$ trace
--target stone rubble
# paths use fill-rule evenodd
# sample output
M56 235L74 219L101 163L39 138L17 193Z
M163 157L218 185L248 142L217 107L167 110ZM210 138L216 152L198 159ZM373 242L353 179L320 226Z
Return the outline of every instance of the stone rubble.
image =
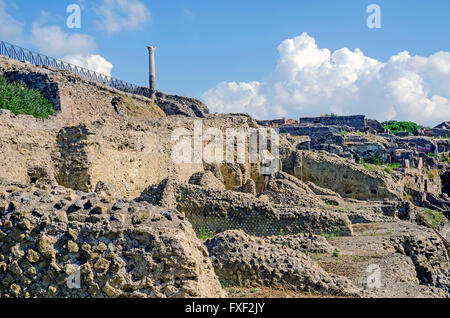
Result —
M221 284L282 289L337 297L449 297L449 252L435 232L423 225L419 216L431 212L440 217L434 223L436 230L449 239L450 167L443 154L448 153L450 144L444 133L449 129L445 123L415 136L392 136L376 121L359 116L311 118L290 124L288 119L280 128L280 171L273 175L263 193L259 193L263 183L259 163L174 163L171 156L174 143L172 133L178 128L184 128L185 137L191 138L197 124L225 132L230 128L259 128L257 121L245 114L210 114L206 106L197 100L157 92L155 101L139 96L124 93L66 72L19 62L0 57L0 74L38 90L53 103L57 114L44 121L0 109L0 286L0 297L36 298L47 297L101 298L126 297L227 297ZM372 265L378 266L382 275L382 288L368 288L367 279ZM69 288L78 268L82 288ZM382 166L397 162L397 166Z
M183 214L174 210L154 207L147 203L115 199L68 189L59 186L49 187L44 185L26 186L2 180L0 188L0 297L30 298L43 297L81 298L92 297L100 298L123 297L221 297L225 296L214 271L206 249L197 238L191 225ZM80 279L78 288L70 288L73 273L78 273Z

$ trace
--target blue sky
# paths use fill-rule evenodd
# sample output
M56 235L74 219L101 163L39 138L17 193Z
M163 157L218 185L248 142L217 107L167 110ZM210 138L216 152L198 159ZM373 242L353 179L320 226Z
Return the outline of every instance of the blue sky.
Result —
M273 1L257 0L170 0L166 1L128 0L69 1L53 0L32 1L26 0L1 1L4 5L4 14L8 15L24 26L19 36L0 33L1 39L18 42L35 50L43 50L36 42L24 39L30 37L34 22L39 21L39 25L57 27L68 36L78 34L89 36L93 44L81 53L97 54L113 64L112 76L141 85L147 85L147 53L145 46L150 44L157 46L157 88L164 92L206 99L204 93L210 91L209 99L218 104L212 108L222 109L227 100L217 101L219 94L215 88L219 83L249 83L255 81L263 83L272 76L280 60L280 52L276 49L284 40L296 38L304 32L314 40L319 49L325 48L332 52L344 48L354 51L358 47L365 56L384 63L400 52L408 51L411 56L418 55L428 57L440 51L450 52L450 18L450 1L440 0L426 1L412 0L404 1L318 0L314 1L290 0ZM123 25L112 33L98 26L102 18L98 10L103 1L112 7L115 1L143 3L150 15L142 18L135 27ZM79 3L82 9L82 29L69 29L66 25L66 7L72 3ZM373 2L381 8L381 29L369 29L366 25L367 14L366 9ZM266 116L293 115L307 108L291 109L277 99L276 104L285 110L270 112ZM60 58L71 54L49 50ZM124 17L128 13L120 12L120 8L116 6L117 17ZM427 81L427 75L420 74L421 78ZM435 113L429 120L437 120ZM427 96L429 100L436 91ZM304 113L311 113L311 108Z

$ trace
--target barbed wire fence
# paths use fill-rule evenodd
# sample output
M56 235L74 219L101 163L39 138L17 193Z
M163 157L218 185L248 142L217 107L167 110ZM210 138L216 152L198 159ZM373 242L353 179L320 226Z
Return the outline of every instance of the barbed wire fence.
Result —
M26 49L4 41L0 41L0 55L19 61L32 64L38 66L46 66L61 70L70 72L88 79L113 88L124 92L149 97L149 93L148 88L139 86L116 79L110 76L81 67L73 64Z

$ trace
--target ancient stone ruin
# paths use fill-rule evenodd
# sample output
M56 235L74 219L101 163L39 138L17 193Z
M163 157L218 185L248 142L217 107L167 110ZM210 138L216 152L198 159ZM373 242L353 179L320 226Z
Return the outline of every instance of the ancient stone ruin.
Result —
M176 163L173 159L174 131L182 138L193 136L199 120L204 131L226 132L230 129L259 130L258 122L245 114L209 114L208 108L198 100L154 91L152 98L125 93L68 72L24 63L0 57L0 75L39 91L53 104L56 114L44 120L0 109L0 298L11 298L222 297L235 297L233 290L266 289L294 297L450 297L449 253L449 192L449 139L423 135L402 137L390 134L376 121L361 116L305 118L264 123L279 126L279 170L266 179L261 172L262 160L231 163L198 161ZM371 276L378 271L381 275L374 287ZM244 158L251 156L249 147L245 147ZM449 131L448 126L442 125L435 129ZM233 139L232 147L240 142Z

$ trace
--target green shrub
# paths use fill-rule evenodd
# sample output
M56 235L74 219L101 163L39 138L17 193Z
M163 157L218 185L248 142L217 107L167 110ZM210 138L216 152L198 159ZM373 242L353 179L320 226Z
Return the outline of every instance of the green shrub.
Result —
M337 249L336 248L333 252L333 257L334 257L338 258L340 255L340 251Z
M214 237L214 233L211 231L204 228L200 228L198 236L199 239L204 241L208 239L210 239Z
M376 170L376 167L373 165L366 163L364 163L365 170L366 169L370 171L372 171Z
M450 163L450 154L447 155L447 156L443 154L441 154L441 157L440 161L444 163L446 163L444 162Z
M0 108L10 110L13 114L17 115L19 114L30 115L36 118L40 118L44 119L54 114L53 105L46 99L45 99L39 91L30 89L19 83L8 83L4 77L0 76Z
M394 163L390 164L387 164L385 169L384 169L387 173L392 174L393 174L393 170L396 169L400 168L402 166L398 163Z
M389 121L387 122L382 123L383 128L386 129L390 130L394 135L399 134L397 133L406 131L410 133L410 134L414 134L414 133L417 129L423 127L413 122L399 121L401 122L393 121Z
M370 162L375 165L380 166L382 162L381 163L381 159L380 157L372 156L374 157L370 157Z
M425 209L425 214L424 212L423 216L428 223L435 229L439 229L441 225L448 221L447 220L445 216L442 212L434 210L429 209Z
M372 171L377 169L376 168L373 164L366 163L364 159L362 157L359 162L361 164L365 167L365 169Z
M334 229L333 231L329 232L321 232L320 235L321 236L327 239L330 239L343 236L343 234L341 230L339 229Z

